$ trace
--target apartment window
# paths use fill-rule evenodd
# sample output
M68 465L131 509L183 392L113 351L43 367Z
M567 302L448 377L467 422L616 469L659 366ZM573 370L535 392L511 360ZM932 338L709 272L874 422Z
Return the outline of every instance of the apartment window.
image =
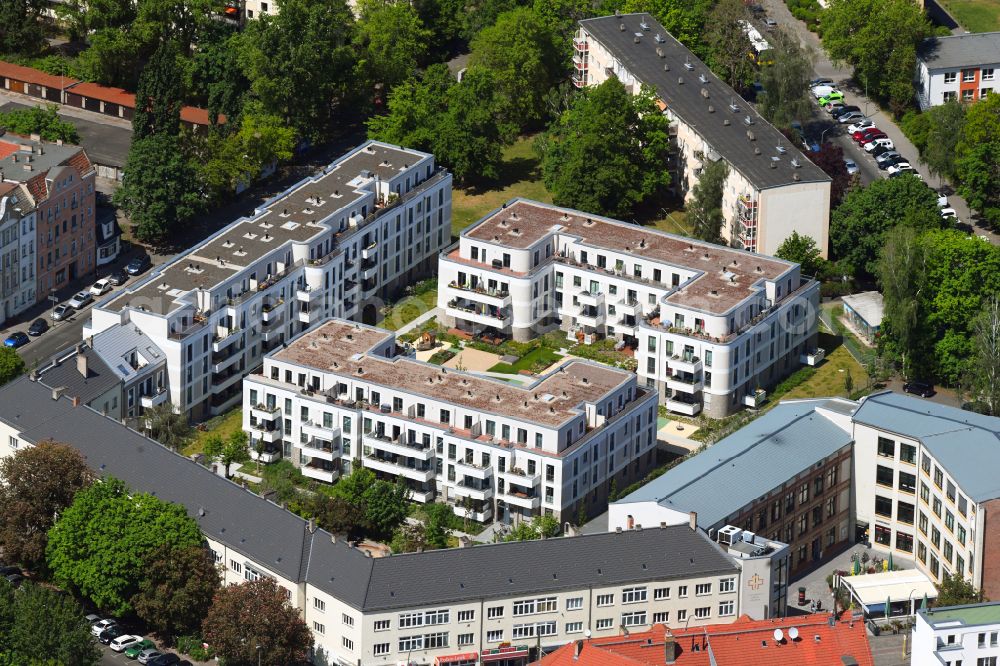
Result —
M314 621L313 624L313 630L317 633L322 635L325 634L325 625Z
M956 537L959 543L964 546L966 542L966 530L963 526L959 525L956 531Z
M735 602L732 600L728 600L726 601L721 601L719 604L719 616L722 617L734 615L735 611Z
M940 489L943 487L943 471L935 465L933 478L936 486Z
M349 650L353 651L354 647L353 640L346 637L342 637L342 643L343 647Z
M465 634L459 634L457 638L459 646L464 646L473 645L475 636L473 633L467 633Z
M242 565L238 562L234 560L230 560L230 569L237 574L242 573Z
M678 587L678 593L680 598L686 598L688 595L688 588L686 585L682 585Z
M891 518L892 516L892 500L879 496L875 496L875 513L878 515Z
M318 598L314 598L314 608L319 611L324 612L326 607L325 601Z
M880 525L876 525L874 529L874 539L876 543L888 546L891 542L891 529L884 527Z
M938 528L932 525L931 530L931 541L932 545L936 548L940 548L940 538L941 534Z
M880 457L895 458L895 441L882 437L878 437L877 452Z
M913 539L912 535L900 532L896 532L896 549L909 553L913 551Z
M610 606L614 604L614 594L598 594L597 597L597 607L603 607Z
M916 475L901 471L899 471L898 486L899 490L908 493L915 493L916 489Z
M354 627L354 618L347 614L342 614L342 623L347 626Z
M952 561L953 553L953 546L948 540L944 540L943 548L942 550L943 560L950 565Z
M613 628L613 618L604 618L596 620L596 630L605 630Z
M374 623L374 631L386 631L390 629L391 624L391 620L376 620Z
M566 610L578 610L583 608L583 597L576 597L574 598L568 598L566 601Z
M376 656L382 656L390 654L390 643L380 643L373 646L373 654Z
M475 617L475 610L463 610L458 612L458 622L469 622L474 621Z
M719 592L722 593L732 592L735 591L735 578L728 578L720 580Z
M711 593L711 583L703 583L701 584L696 584L695 588L695 592L696 596L703 596L707 595Z
M486 633L486 641L489 643L497 643L503 641L504 634L504 630L488 630Z
M669 611L665 611L661 612L657 612L653 614L653 624L667 624L669 621Z
M894 473L893 469L879 465L878 464L876 471L876 480L877 484L892 488L894 484Z
M954 503L956 498L956 487L954 483L949 480L946 485L946 494L947 498L950 502Z
M497 606L495 607L491 607L487 609L487 619L495 619L504 617L504 606Z
M985 81L994 79L994 68L983 68L981 71L981 80Z
M945 72L944 75L944 83L948 84L956 82L957 78L957 72Z
M711 607L700 607L695 609L694 614L695 619L705 619L711 617Z
M900 461L910 464L916 464L916 447L912 445L901 443L900 446Z
M929 488L925 483L921 482L920 485L920 494L921 500L925 503L929 503L930 499Z
M449 610L445 609L441 610L421 611L400 614L398 618L398 627L404 628L442 624L447 624L449 621Z
M646 617L647 615L645 611L637 611L635 612L629 612L621 614L621 624L626 627L646 625Z
M570 634L583 633L583 622L570 622L565 624L565 633Z
M977 71L974 69L963 69L962 74L963 82L971 82L975 81Z
M990 657L981 657L977 659L977 666L997 666L997 656L992 656Z
M937 497L934 497L932 503L932 509L935 514L939 517L941 517L943 504L941 499Z
M643 602L647 601L647 589L644 587L637 587L635 588L624 588L622 594L622 603L625 604Z
M555 612L557 603L555 597L545 597L547 598L532 599L515 601L513 605L513 616L519 616L540 613Z
M682 622L686 621L687 617L687 611L684 609L682 609L677 611L677 620L678 622Z
M917 557L921 562L926 563L927 553L926 545L922 542L918 542L917 547Z
M670 597L670 587L665 587L661 588L654 588L654 601L669 599Z
M897 511L896 518L901 522L909 524L913 524L914 520L915 508L913 504L902 502L897 502Z

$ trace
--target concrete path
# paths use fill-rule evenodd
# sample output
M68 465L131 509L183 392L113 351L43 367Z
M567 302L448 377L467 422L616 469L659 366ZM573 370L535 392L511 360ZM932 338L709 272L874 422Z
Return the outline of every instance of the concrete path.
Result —
M423 313L413 320L396 330L397 335L404 334L409 332L434 317L442 314L442 310L439 308L435 308Z
M920 161L917 149L905 136L890 114L883 112L876 103L867 98L864 91L853 87L851 80L852 67L834 64L826 54L817 35L809 31L803 22L794 18L783 0L762 0L767 15L777 21L780 26L799 38L800 42L813 50L816 55L814 71L816 75L833 79L845 94L845 103L859 106L893 142L898 152L910 159L910 163L920 174L924 181L936 189L943 189L947 192L950 205L955 209L959 218L966 230L979 236L986 236L993 244L1000 245L1000 235L974 222L972 213L966 201L953 192L949 186L936 176L932 176L926 165ZM837 142L844 147L845 157L852 157L861 167L864 162L867 171L867 163L874 161L847 136L845 128L837 127L829 133L843 137ZM880 172L881 177L885 177L885 172Z

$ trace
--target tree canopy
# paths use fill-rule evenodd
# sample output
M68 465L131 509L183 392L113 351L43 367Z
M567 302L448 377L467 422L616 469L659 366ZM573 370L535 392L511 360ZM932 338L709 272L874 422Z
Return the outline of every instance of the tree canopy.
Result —
M423 25L417 10L408 3L387 3L380 0L363 0L359 5L360 15L354 40L360 56L358 66L364 80L373 82L379 89L379 103L384 102L387 91L411 77L418 65L424 63L432 35Z
M730 170L724 160L711 161L706 157L702 157L703 166L701 175L691 190L691 195L687 208L688 215L693 224L693 235L701 240L716 243L722 243L722 229L724 222L724 215L722 209L723 188Z
M534 516L530 521L524 520L516 524L510 532L504 538L505 541L525 541L546 538L550 538L558 535L560 530L560 526L557 520L553 516L547 515L541 515L539 516Z
M104 611L123 616L132 611L132 601L145 577L148 552L158 550L198 546L203 542L199 527L182 506L165 502L151 495L130 490L124 483L111 477L107 477L76 493L73 502L62 514L49 532L47 561L56 583L79 592Z
M145 557L144 576L132 601L137 616L163 637L170 637L197 633L219 587L221 576L210 552L203 546L158 548L148 552Z
M802 46L797 37L781 29L767 36L772 47L773 61L761 67L760 80L764 91L758 105L760 113L777 127L790 127L793 121L801 121L810 117L813 107L808 95L808 83L812 77L814 54Z
M4 347L0 349L0 385L5 384L23 374L25 370L25 365L23 360L14 348Z
M976 589L969 581L965 580L962 573L958 572L948 576L944 577L937 586L938 595L934 602L934 607L943 607L979 603L987 600L983 595L981 591Z
M27 136L34 134L40 135L42 139L53 142L61 140L66 143L79 143L79 135L75 126L59 117L57 105L52 104L45 107L33 107L0 113L0 127L10 132Z
M821 251L817 246L815 239L807 235L800 235L797 231L793 231L791 235L782 242L775 254L779 258L799 263L803 275L814 276L819 275L823 267L824 260L821 255Z
M11 456L0 460L0 548L8 561L19 562L31 568L44 563L48 532L57 516L71 504L76 493L94 480L83 457L77 450L63 444L46 441L34 446L20 448Z
M90 666L99 663L101 654L90 632L90 627L79 605L70 596L45 586L26 581L16 593L5 579L0 578L0 664L18 665L22 664L72 666ZM5 616L6 610L11 612Z
M597 86L583 91L571 100L569 107L550 127L536 145L541 156L543 179L556 204L619 217L631 217L636 206L663 191L669 183L667 164L669 149L668 120L659 111L651 91L645 90L634 96L614 77Z

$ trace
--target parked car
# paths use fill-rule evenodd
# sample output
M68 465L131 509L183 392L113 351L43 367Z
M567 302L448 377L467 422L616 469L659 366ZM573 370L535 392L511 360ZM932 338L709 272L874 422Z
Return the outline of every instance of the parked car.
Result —
M127 647L124 652L125 656L131 659L136 659L141 652L148 650L155 650L155 643L149 639L142 639L142 640Z
M4 341L4 346L16 349L29 343L30 339L25 333L17 331L10 334Z
M147 649L139 653L137 657L138 662L142 664L147 664L154 659L162 655L158 650L150 648L152 649Z
M957 211L953 208L947 207L939 210L941 217L946 219L951 218L955 218L957 221Z
M936 392L934 389L932 384L924 381L915 380L903 383L903 391L926 398L932 397Z
M860 111L860 108L854 105L844 105L839 108L832 111L831 114L834 118L838 118L846 113L852 112L856 112Z
M113 287L109 278L105 278L99 280L92 285L89 292L95 297L99 297L111 291Z
M44 318L37 318L31 325L28 330L28 335L35 337L39 336L48 330L48 324Z
M894 149L894 143L885 135L881 136L870 137L870 141L864 145L864 150L869 153L873 152L876 147L886 147L890 149Z
M140 274L151 267L151 260L146 254L131 260L127 265L125 269L130 276L135 276Z
M123 269L118 269L110 274L107 278L111 285L116 287L124 285L129 280L129 274Z
M841 101L834 101L823 105L824 110L826 110L831 116L837 111L845 107L845 104Z
M148 666L176 666L181 661L179 656L174 653L166 653L168 654L163 654L147 662Z
M117 624L117 621L113 619L102 619L92 625L91 631L92 635L96 637L100 636L101 632L110 627Z
M895 151L889 151L879 155L876 159L876 164L880 169L884 170L896 163L898 161L905 161L905 158Z
M907 165L888 173L888 178L895 178L903 176L911 176L921 181L922 181L922 178L918 172L911 166L907 164Z
M24 580L24 576L18 573L16 573L5 576L6 579L13 587L18 588Z
M905 161L899 161L888 167L887 171L890 176L902 170L909 169L913 169L909 162L904 160Z
M96 614L87 614L84 619L92 626L103 619L102 617Z
M862 145L868 141L868 137L875 134L884 134L879 128L873 126L858 131L852 134L852 139L857 143Z
M853 175L859 173L859 168L854 160L849 158L845 158L844 163L847 171L849 175Z
M778 22L772 18L766 17L763 22L766 29L770 31L777 27Z
M822 107L832 102L844 100L844 95L842 91L837 90L833 90L825 96L819 99L819 103Z
M848 126L847 130L849 134L853 135L855 132L875 126L874 120L867 118L862 118Z
M870 153L872 157L877 159L880 156L890 152L895 152L894 148L888 148L884 146L876 146Z
M837 89L831 85L819 85L813 87L810 89L811 93L815 98L819 99L835 91Z
M823 77L819 77L810 81L809 84L810 88L822 85L833 85L833 80L829 78Z
M110 645L111 642L122 636L127 635L127 633L124 628L116 624L110 626L101 632L98 636L98 641L105 645Z
M21 572L20 567L12 565L8 565L6 566L0 567L0 576L6 576L14 574L20 574Z
M860 111L848 111L836 117L837 122L841 124L847 124L856 122L864 119L864 114Z
M55 321L61 321L69 318L74 311L73 307L67 304L60 304L55 307L50 317Z
M113 640L109 645L110 649L116 652L123 652L126 648L143 640L143 637L137 635L125 634Z
M70 298L67 304L78 310L88 305L93 299L93 294L89 291L80 291Z
M880 131L875 131L867 134L864 138L859 141L859 147L863 147L868 144L878 139L889 138L884 132Z

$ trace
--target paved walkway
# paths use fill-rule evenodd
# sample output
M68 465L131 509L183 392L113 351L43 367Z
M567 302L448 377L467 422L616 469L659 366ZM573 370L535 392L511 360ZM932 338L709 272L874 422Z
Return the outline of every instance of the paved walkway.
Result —
M975 224L968 204L937 177L931 175L926 165L918 159L918 151L897 125L891 115L882 111L877 104L866 97L864 91L856 88L851 80L852 70L850 66L833 64L826 54L817 35L809 31L803 23L792 16L783 0L763 0L763 5L769 17L777 21L779 25L798 37L802 44L812 49L816 55L815 68L816 75L833 79L845 94L845 103L857 105L892 139L897 151L910 159L911 163L928 185L947 191L950 205L954 208L961 222L969 226L968 230L977 235L986 236L992 243L1000 245L1000 235L986 228ZM851 157L857 161L871 159L867 154L853 146L853 141L848 140L849 145L845 149L845 157Z

